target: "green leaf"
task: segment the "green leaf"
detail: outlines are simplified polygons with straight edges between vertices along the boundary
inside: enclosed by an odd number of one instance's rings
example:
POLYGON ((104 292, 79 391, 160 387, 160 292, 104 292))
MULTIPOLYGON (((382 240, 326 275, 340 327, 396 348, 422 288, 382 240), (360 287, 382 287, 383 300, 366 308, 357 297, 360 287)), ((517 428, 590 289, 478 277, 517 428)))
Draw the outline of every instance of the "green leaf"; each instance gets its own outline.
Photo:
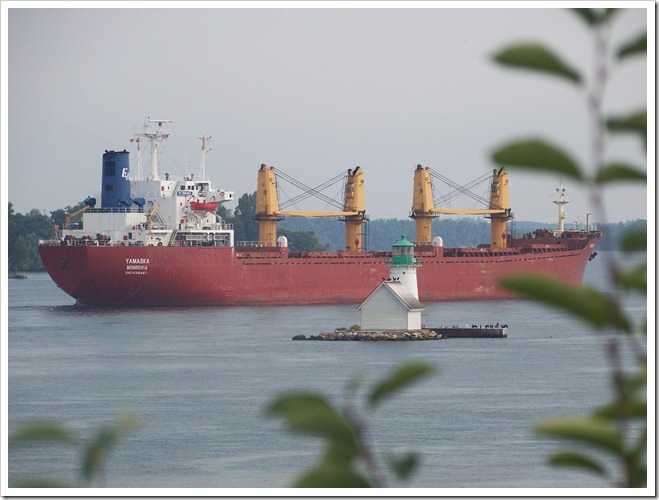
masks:
POLYGON ((630 449, 630 455, 635 461, 640 462, 643 457, 647 454, 647 427, 638 435, 635 445, 630 449))
POLYGON ((607 475, 606 469, 598 462, 582 454, 574 452, 560 452, 562 453, 557 453, 551 456, 549 461, 551 465, 558 466, 581 468, 585 469, 603 476, 607 475))
POLYGON ((351 439, 327 439, 327 445, 322 457, 322 461, 326 463, 342 464, 347 467, 359 454, 359 449, 357 443, 351 439))
POLYGON ((100 429, 86 448, 84 452, 81 472, 83 479, 90 484, 94 477, 102 468, 108 455, 115 446, 138 426, 138 421, 136 416, 130 412, 120 415, 116 424, 100 429))
POLYGON ((323 397, 313 393, 303 392, 293 392, 281 396, 275 399, 266 409, 267 414, 281 417, 292 432, 314 435, 345 443, 356 449, 354 432, 351 426, 340 413, 323 397))
MULTIPOLYGON (((42 478, 38 478, 29 478, 21 480, 10 486, 13 488, 75 488, 79 486, 77 485, 61 481, 54 479, 42 478)), ((30 496, 40 496, 37 492, 36 494, 30 496)))
POLYGON ((399 481, 407 480, 412 474, 416 468, 419 462, 418 454, 414 453, 408 453, 399 457, 391 455, 387 457, 387 461, 399 481))
POLYGON ((582 176, 578 164, 566 153, 557 147, 550 144, 540 139, 524 139, 506 145, 493 152, 492 157, 495 163, 551 172, 566 175, 581 180, 582 176))
POLYGON ((390 374, 374 386, 368 399, 369 406, 374 407, 388 397, 407 386, 432 373, 434 369, 431 365, 417 362, 408 362, 400 365, 390 374))
POLYGON ((624 235, 621 244, 621 250, 628 252, 639 251, 643 251, 647 250, 647 229, 643 228, 635 231, 632 231, 624 235))
POLYGON ((561 417, 543 421, 537 424, 535 428, 536 433, 590 445, 613 453, 619 456, 623 455, 623 447, 620 435, 615 426, 607 420, 597 418, 585 417, 561 417))
POLYGON ((638 35, 633 39, 623 44, 619 49, 617 53, 617 57, 621 60, 635 55, 641 55, 647 53, 647 33, 643 32, 638 35))
POLYGON ((629 290, 635 290, 643 293, 647 293, 647 267, 646 263, 642 263, 631 269, 617 274, 616 279, 617 283, 624 289, 629 290))
POLYGON ((347 467, 343 467, 331 464, 322 464, 302 474, 294 483, 292 487, 301 488, 361 488, 374 486, 366 478, 347 467))
POLYGON ((493 56, 494 60, 503 65, 548 73, 555 76, 565 78, 577 84, 581 82, 581 77, 579 73, 564 62, 550 50, 539 44, 518 44, 509 47, 501 51, 493 56))
POLYGON ((23 445, 31 443, 40 443, 45 442, 62 443, 67 444, 76 442, 76 438, 72 430, 66 426, 58 422, 43 420, 45 421, 36 421, 26 425, 18 430, 9 437, 9 446, 14 446, 23 445))
POLYGON ((601 406, 594 411, 593 415, 598 418, 612 420, 617 418, 634 419, 640 419, 645 420, 647 416, 647 402, 634 398, 629 400, 623 409, 619 403, 611 403, 601 406))
POLYGON ((628 180, 631 181, 636 181, 647 182, 647 177, 645 173, 631 166, 621 163, 611 163, 604 166, 603 167, 598 174, 595 179, 596 182, 601 183, 615 182, 628 180))
POLYGON ((645 134, 647 131, 647 111, 643 109, 642 110, 636 111, 625 116, 612 116, 606 119, 606 126, 609 131, 614 132, 635 132, 645 134))
POLYGON ((645 147, 647 144, 647 110, 639 110, 624 116, 611 116, 606 120, 605 125, 608 131, 612 133, 631 133, 636 134, 640 137, 645 147))
POLYGON ((631 484, 628 486, 635 488, 643 488, 647 486, 647 465, 642 463, 637 463, 633 465, 632 471, 631 484))
POLYGON ((84 452, 81 474, 83 478, 87 483, 91 483, 95 474, 101 470, 105 462, 106 457, 115 444, 114 436, 110 430, 106 429, 100 431, 94 438, 84 452))
POLYGON ((351 377, 345 385, 345 398, 351 400, 355 398, 358 392, 363 385, 365 381, 364 375, 356 375, 351 377))
POLYGON ((600 9, 582 8, 576 9, 569 9, 589 25, 589 26, 594 27, 599 25, 607 21, 616 13, 618 9, 600 9))
POLYGON ((607 295, 597 290, 585 287, 579 287, 565 284, 557 280, 544 276, 529 274, 516 274, 504 278, 499 282, 503 288, 563 310, 599 329, 609 326, 613 326, 628 333, 631 329, 629 322, 616 303, 607 295))

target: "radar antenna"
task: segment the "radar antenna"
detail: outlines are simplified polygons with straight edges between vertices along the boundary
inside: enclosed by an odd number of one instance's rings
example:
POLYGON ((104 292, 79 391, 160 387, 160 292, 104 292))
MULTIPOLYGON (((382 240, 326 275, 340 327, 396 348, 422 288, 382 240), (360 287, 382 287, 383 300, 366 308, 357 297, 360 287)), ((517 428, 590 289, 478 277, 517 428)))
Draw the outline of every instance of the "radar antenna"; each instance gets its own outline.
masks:
MULTIPOLYGON (((142 137, 148 139, 151 143, 151 158, 150 173, 146 180, 160 180, 158 173, 158 148, 163 139, 167 140, 171 132, 166 132, 164 129, 164 124, 171 123, 173 120, 157 120, 146 117, 144 125, 144 131, 141 133, 135 134, 136 137, 142 137), (157 128, 154 132, 152 125, 157 124, 157 128)), ((139 150, 139 142, 138 144, 138 152, 139 150)))

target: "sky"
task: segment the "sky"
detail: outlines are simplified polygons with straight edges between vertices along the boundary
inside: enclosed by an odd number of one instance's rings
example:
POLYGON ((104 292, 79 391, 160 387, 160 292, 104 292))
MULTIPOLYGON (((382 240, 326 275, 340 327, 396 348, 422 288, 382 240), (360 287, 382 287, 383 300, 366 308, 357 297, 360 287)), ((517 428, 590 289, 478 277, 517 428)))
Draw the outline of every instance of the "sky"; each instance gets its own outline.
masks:
MULTIPOLYGON (((27 2, 4 2, 3 84, 3 195, 20 214, 35 208, 48 212, 76 204, 100 191, 102 152, 129 149, 133 165, 137 154, 131 139, 147 117, 173 120, 161 160, 161 171, 180 176, 199 172, 201 133, 212 136, 205 171, 218 188, 235 191, 236 197, 256 190, 257 169, 264 162, 312 187, 358 165, 364 169, 367 212, 372 219, 406 218, 411 210, 414 166, 422 163, 462 186, 499 166, 491 162, 492 151, 509 141, 528 136, 541 136, 569 151, 583 166, 591 163, 585 90, 560 79, 501 67, 492 62, 491 55, 513 42, 536 41, 545 44, 591 79, 592 37, 582 22, 559 3, 487 3, 422 2, 418 3, 225 3, 226 9, 212 2, 174 4, 182 8, 161 8, 161 3, 38 3, 36 8, 26 8, 27 2)), ((654 92, 654 70, 642 56, 612 67, 604 104, 606 113, 624 113, 646 107, 654 92)), ((559 179, 552 174, 534 175, 509 169, 511 206, 518 221, 557 222, 557 207, 552 202, 559 179)), ((590 222, 620 221, 649 218, 654 211, 654 187, 630 184, 605 191, 606 214, 590 215, 590 222)), ((648 11, 653 20, 654 2, 625 2, 627 8, 613 23, 611 38, 614 47, 647 29, 648 11)), ((607 159, 624 159, 645 171, 654 162, 652 141, 646 154, 635 137, 616 137, 607 144, 607 159)), ((592 209, 588 193, 566 178, 568 227, 584 223, 592 209)), ((453 200, 451 208, 477 208, 469 197, 453 200)), ((282 197, 300 193, 283 184, 282 197)), ((436 193, 444 195, 449 187, 436 182, 436 193)), ((303 210, 319 210, 313 202, 297 207, 303 210)), ((324 193, 340 200, 340 191, 324 193)))

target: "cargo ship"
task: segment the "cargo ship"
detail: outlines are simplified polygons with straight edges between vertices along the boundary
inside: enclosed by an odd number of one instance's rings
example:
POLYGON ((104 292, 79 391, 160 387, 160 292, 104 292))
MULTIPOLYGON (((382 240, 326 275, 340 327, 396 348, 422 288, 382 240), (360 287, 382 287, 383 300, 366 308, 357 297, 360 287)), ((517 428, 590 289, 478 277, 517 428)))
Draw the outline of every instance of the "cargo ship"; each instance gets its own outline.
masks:
MULTIPOLYGON (((83 208, 67 216, 64 226, 55 228, 54 238, 39 241, 39 253, 45 268, 58 287, 75 299, 77 305, 110 306, 170 306, 359 304, 384 279, 388 279, 393 252, 363 249, 364 224, 368 223, 364 194, 364 171, 359 167, 348 170, 343 179, 344 204, 335 212, 292 212, 279 209, 277 170, 262 164, 258 170, 255 220, 259 223, 259 242, 234 242, 234 228, 219 216, 217 208, 235 199, 233 191, 215 188, 206 176, 206 151, 209 138, 202 134, 200 172, 177 179, 159 172, 158 159, 163 140, 167 140, 170 120, 148 120, 131 141, 137 143, 136 173, 131 171, 128 151, 104 151, 100 203, 92 195, 85 198, 83 208), (290 251, 286 237, 277 235, 277 221, 289 216, 334 217, 345 222, 345 251, 306 252, 290 251), (142 142, 150 142, 150 165, 147 173, 142 173, 142 142)), ((491 171, 489 207, 479 211, 435 208, 430 169, 419 165, 415 168, 413 203, 410 215, 417 225, 413 251, 417 272, 419 298, 422 302, 510 298, 510 294, 496 285, 502 276, 525 271, 551 276, 571 284, 581 284, 587 262, 595 256, 594 248, 601 235, 600 231, 566 230, 563 192, 555 202, 559 207, 559 222, 556 231, 538 230, 519 238, 510 236, 507 225, 513 217, 509 201, 507 171, 504 167, 491 171), (432 235, 432 219, 442 214, 469 214, 486 216, 491 219, 491 241, 474 248, 444 248, 441 237, 432 235)))

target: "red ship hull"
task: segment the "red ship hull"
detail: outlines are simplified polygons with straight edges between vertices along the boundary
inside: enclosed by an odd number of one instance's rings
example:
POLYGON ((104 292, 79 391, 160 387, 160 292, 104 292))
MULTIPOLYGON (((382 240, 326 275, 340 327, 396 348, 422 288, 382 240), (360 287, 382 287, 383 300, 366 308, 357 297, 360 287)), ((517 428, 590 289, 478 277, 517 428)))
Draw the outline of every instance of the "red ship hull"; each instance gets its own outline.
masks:
MULTIPOLYGON (((390 273, 384 261, 391 254, 383 252, 346 253, 342 252, 298 253, 284 249, 245 249, 215 246, 201 247, 171 246, 124 246, 62 245, 40 245, 39 250, 44 266, 57 285, 80 304, 112 306, 253 305, 296 305, 342 303, 358 304, 390 273)), ((497 280, 506 275, 522 272, 531 272, 555 277, 566 283, 581 284, 585 268, 599 236, 559 241, 543 244, 536 240, 512 243, 512 248, 498 252, 479 248, 469 249, 417 248, 415 252, 421 263, 417 273, 420 301, 474 300, 507 298, 511 295, 497 286, 497 280)))

